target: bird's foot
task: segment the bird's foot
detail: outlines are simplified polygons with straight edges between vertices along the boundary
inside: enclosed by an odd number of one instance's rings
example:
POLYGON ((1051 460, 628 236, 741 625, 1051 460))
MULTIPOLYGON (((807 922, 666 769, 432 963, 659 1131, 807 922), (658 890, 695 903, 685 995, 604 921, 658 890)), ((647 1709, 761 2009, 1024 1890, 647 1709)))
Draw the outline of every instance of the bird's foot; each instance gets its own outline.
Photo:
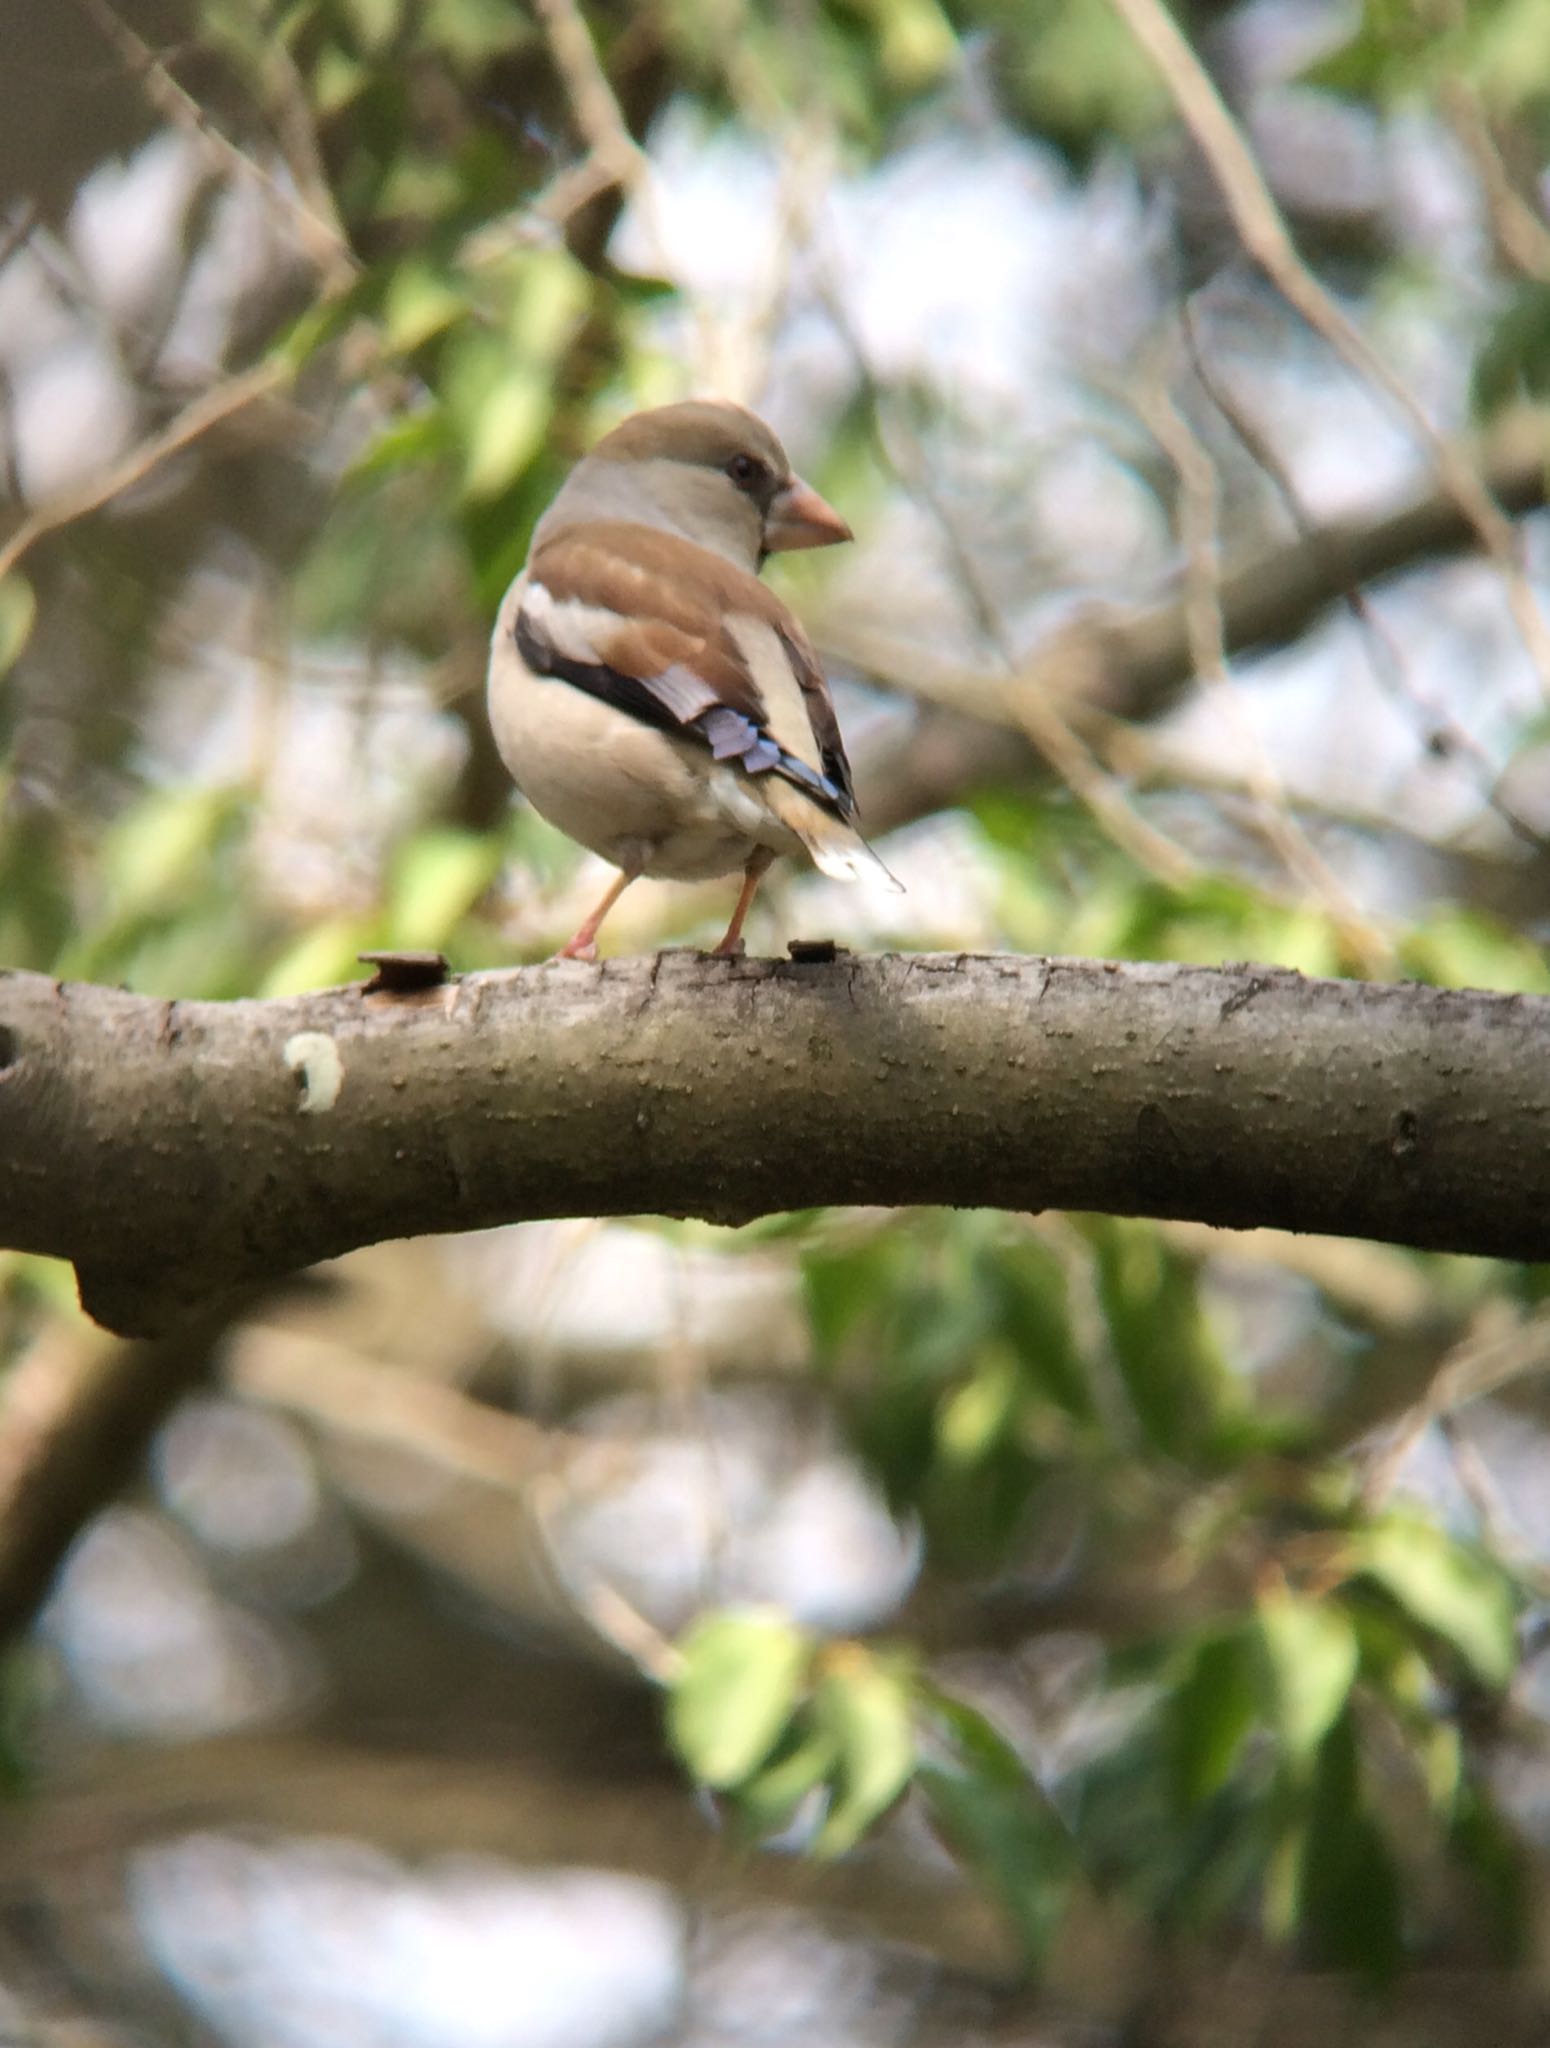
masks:
POLYGON ((579 934, 550 957, 557 960, 565 959, 589 962, 596 962, 598 958, 598 945, 596 939, 579 934))
POLYGON ((718 957, 740 959, 746 955, 746 943, 741 936, 733 937, 728 936, 722 939, 711 951, 710 957, 718 957))

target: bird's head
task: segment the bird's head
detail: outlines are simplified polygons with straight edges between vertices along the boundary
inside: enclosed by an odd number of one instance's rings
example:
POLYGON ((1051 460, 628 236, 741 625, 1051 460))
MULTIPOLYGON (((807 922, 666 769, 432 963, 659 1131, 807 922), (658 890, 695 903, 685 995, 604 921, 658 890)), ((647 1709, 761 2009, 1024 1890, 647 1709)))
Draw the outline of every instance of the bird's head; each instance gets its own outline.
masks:
POLYGON ((582 519, 625 519, 673 531, 749 569, 757 569, 769 553, 826 546, 853 538, 849 526, 812 487, 795 474, 779 439, 765 423, 746 409, 725 401, 692 400, 637 413, 606 435, 575 469, 545 522, 551 532, 582 519))

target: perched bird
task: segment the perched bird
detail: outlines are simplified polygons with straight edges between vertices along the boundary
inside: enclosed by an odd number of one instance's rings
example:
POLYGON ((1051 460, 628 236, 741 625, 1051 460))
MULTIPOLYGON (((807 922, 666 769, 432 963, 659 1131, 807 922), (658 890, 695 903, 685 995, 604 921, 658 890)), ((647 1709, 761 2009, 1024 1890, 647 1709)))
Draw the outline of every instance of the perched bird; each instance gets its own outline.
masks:
POLYGON ((828 687, 809 640, 789 610, 756 576, 768 554, 850 540, 849 526, 792 468, 776 436, 760 419, 732 403, 692 401, 638 413, 608 434, 574 469, 536 527, 527 564, 503 598, 492 641, 488 703, 498 750, 522 792, 545 818, 621 870, 560 957, 595 959, 598 928, 629 882, 642 875, 690 881, 743 870, 743 886, 717 954, 741 953, 743 924, 761 878, 775 856, 805 849, 822 872, 847 879, 872 871, 899 887, 858 834, 851 776, 828 687))

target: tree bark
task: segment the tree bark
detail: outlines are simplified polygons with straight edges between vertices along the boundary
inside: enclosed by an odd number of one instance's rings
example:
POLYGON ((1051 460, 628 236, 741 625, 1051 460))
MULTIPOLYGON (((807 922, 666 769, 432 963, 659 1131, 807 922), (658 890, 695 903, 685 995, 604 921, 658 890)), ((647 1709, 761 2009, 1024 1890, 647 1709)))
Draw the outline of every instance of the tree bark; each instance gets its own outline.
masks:
POLYGON ((157 1335, 226 1293, 383 1238, 557 1216, 657 1212, 737 1224, 776 1211, 826 1203, 1077 1208, 1368 1237, 1417 1246, 1526 1259, 1550 1258, 1550 998, 1307 979, 1283 970, 1014 957, 888 956, 797 963, 670 954, 591 965, 561 961, 396 996, 353 987, 275 1001, 171 1002, 17 972, 0 975, 0 1244, 73 1260, 88 1311, 124 1334, 157 1335))

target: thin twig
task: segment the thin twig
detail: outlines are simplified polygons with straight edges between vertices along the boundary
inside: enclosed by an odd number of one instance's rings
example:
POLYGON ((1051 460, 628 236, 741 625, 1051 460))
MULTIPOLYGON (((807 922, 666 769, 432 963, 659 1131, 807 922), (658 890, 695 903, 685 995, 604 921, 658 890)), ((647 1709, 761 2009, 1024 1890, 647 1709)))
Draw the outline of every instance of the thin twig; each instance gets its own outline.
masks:
POLYGON ((1371 384, 1405 422, 1428 457, 1439 482, 1458 505, 1500 573, 1511 612, 1546 692, 1550 694, 1550 630, 1524 573, 1517 533, 1465 450, 1439 433, 1415 397, 1391 370, 1362 331, 1330 298, 1298 253, 1286 223, 1247 142, 1189 41, 1161 0, 1109 0, 1162 75, 1182 119, 1214 173, 1246 250, 1300 315, 1348 365, 1371 384))
POLYGON ((1246 750, 1246 785, 1262 835, 1292 877, 1318 896, 1344 947, 1358 959, 1363 974, 1375 978, 1393 966, 1393 947, 1360 913, 1345 888, 1302 831, 1288 808, 1284 786, 1249 719, 1228 663, 1221 599, 1217 474, 1214 461, 1173 400, 1161 374, 1137 395, 1138 410, 1177 472, 1179 483, 1179 526, 1185 561, 1183 600, 1187 632, 1197 679, 1224 709, 1246 750))
POLYGON ((304 212, 309 224, 317 224, 332 241, 333 253, 321 266, 336 284, 343 284, 360 269, 327 174, 311 102, 290 47, 283 37, 276 37, 268 47, 269 71, 277 104, 276 115, 281 150, 304 203, 304 212))
POLYGON ((1467 760, 1476 769, 1476 790, 1480 798, 1519 839, 1539 853, 1550 851, 1550 841, 1502 794, 1502 774, 1482 744, 1445 709, 1436 705, 1417 688, 1400 651, 1361 587, 1350 577, 1308 512, 1290 472, 1272 444, 1216 372, 1204 346, 1192 305, 1186 300, 1181 324, 1192 367, 1203 392, 1249 455, 1270 481, 1303 543, 1326 556, 1331 585, 1359 630, 1375 680, 1408 712, 1418 714, 1425 726, 1420 738, 1429 751, 1467 760))
MULTIPOLYGON (((1093 718, 1091 736, 1094 748, 1116 775, 1139 789, 1208 796, 1225 807, 1252 801, 1252 790, 1246 776, 1201 758, 1192 748, 1124 721, 1093 718)), ((1352 801, 1282 785, 1282 802, 1304 824, 1379 841, 1435 861, 1491 860, 1455 839, 1430 837, 1410 823, 1352 801)))
POLYGON ((221 421, 280 389, 292 374, 285 364, 269 359, 221 382, 185 407, 166 427, 131 449, 115 463, 29 513, 0 546, 0 580, 10 573, 39 539, 112 501, 221 421))
POLYGON ((153 105, 174 125, 186 131, 221 168, 253 181, 288 225, 294 229, 309 260, 333 286, 347 281, 359 268, 319 168, 311 157, 304 159, 299 180, 306 192, 286 188, 268 169, 236 145, 173 74, 161 57, 105 0, 78 0, 79 5, 142 83, 153 105))
POLYGON ((1550 1365, 1550 1308, 1542 1307, 1505 1333, 1467 1339, 1442 1358, 1427 1389, 1372 1459, 1362 1491, 1366 1508, 1373 1510, 1387 1497, 1414 1448, 1428 1428, 1459 1407, 1494 1392, 1512 1380, 1550 1365))
POLYGON ((1496 246, 1501 255, 1523 275, 1541 282, 1550 282, 1550 228, 1514 185, 1499 151, 1488 118, 1476 94, 1458 77, 1441 83, 1439 100, 1450 129, 1469 158, 1479 180, 1496 246))
POLYGON ((1516 1566, 1541 1564, 1515 1529, 1499 1488, 1477 1446, 1457 1416, 1450 1413, 1437 1417, 1437 1428, 1445 1444, 1456 1479, 1469 1505, 1481 1534, 1495 1556, 1516 1566))
POLYGON ((7 221, 0 231, 0 269, 4 268, 16 253, 29 242, 38 218, 35 202, 28 199, 21 202, 13 219, 7 221))
MULTIPOLYGON (((588 146, 588 157, 580 168, 582 176, 600 167, 607 175, 606 184, 616 184, 633 206, 646 240, 652 265, 664 276, 675 275, 649 157, 633 135, 599 56, 592 34, 576 0, 533 0, 579 133, 588 146)), ((699 354, 706 367, 716 358, 704 308, 685 292, 691 315, 701 331, 699 354)))
POLYGON ((458 263, 466 268, 479 269, 502 260, 514 251, 530 247, 552 245, 571 219, 603 194, 616 188, 619 182, 616 173, 590 153, 578 163, 563 168, 534 200, 527 201, 471 232, 458 248, 458 263))
MULTIPOLYGON (((902 488, 929 516, 941 536, 959 589, 1000 673, 989 686, 1004 715, 1019 728, 1115 845, 1169 888, 1183 888, 1199 877, 1201 865, 1182 847, 1154 827, 1133 808, 1119 784, 1099 763, 1062 711, 1054 691, 1017 658, 1009 632, 975 558, 937 488, 924 452, 910 427, 887 402, 889 393, 873 366, 836 284, 825 274, 819 287, 835 329, 850 351, 857 374, 877 414, 885 413, 903 447, 902 456, 880 442, 881 453, 902 488)), ((950 683, 940 700, 957 709, 977 709, 950 683)))
POLYGON ((649 180, 649 161, 631 133, 600 60, 588 26, 574 0, 535 0, 535 6, 578 127, 596 161, 610 170, 617 183, 633 194, 649 180))
POLYGON ((545 1496, 550 1488, 540 1486, 535 1497, 538 1528, 546 1543, 546 1560, 565 1598, 599 1636, 655 1683, 665 1686, 673 1682, 683 1669, 683 1654, 613 1583, 592 1572, 582 1570, 561 1554, 561 1547, 553 1542, 547 1521, 545 1496))

